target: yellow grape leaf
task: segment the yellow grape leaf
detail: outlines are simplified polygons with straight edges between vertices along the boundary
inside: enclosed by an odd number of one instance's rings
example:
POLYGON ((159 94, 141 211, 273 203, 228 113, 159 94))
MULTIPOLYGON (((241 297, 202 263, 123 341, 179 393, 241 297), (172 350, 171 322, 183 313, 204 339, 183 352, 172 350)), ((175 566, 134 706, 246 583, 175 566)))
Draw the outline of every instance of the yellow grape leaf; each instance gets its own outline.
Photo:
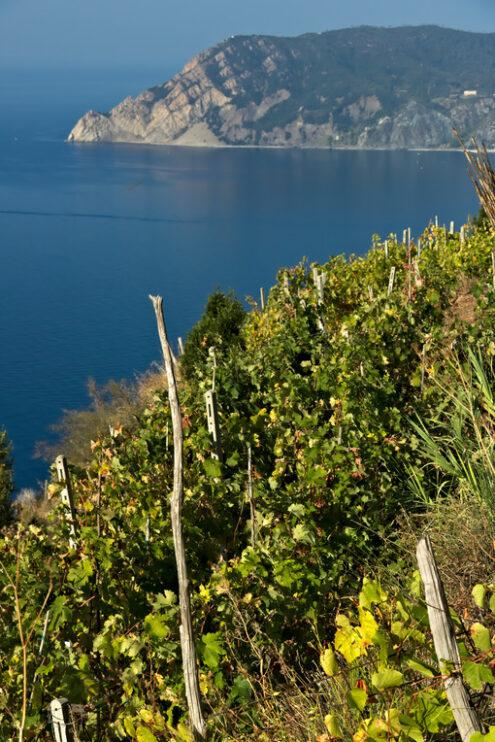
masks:
POLYGON ((368 735, 366 729, 360 727, 356 733, 354 734, 352 738, 353 742, 363 742, 367 739, 368 735))
POLYGON ((320 663, 325 673, 330 677, 338 673, 339 669, 337 661, 333 650, 329 646, 320 656, 320 663))
POLYGON ((372 641, 378 630, 378 625, 373 616, 370 612, 360 607, 359 606, 360 625, 362 638, 365 643, 370 644, 372 641))
POLYGON ((362 640, 361 634, 358 628, 353 628, 349 621, 348 624, 337 630, 334 642, 336 650, 341 653, 349 664, 362 655, 367 653, 362 640))

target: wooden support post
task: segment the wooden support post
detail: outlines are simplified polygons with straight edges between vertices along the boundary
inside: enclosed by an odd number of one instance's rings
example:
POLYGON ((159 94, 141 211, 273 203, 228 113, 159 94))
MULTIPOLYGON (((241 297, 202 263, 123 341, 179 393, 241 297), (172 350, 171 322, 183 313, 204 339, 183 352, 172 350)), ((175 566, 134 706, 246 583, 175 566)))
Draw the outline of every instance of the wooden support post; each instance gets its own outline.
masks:
POLYGON ((422 245, 421 237, 418 237, 417 244, 417 255, 418 259, 421 257, 422 245))
POLYGON ((255 510, 253 490, 252 467, 252 459, 251 446, 248 446, 247 451, 248 475, 248 493, 250 508, 251 530, 251 545, 254 549, 255 543, 255 521, 256 517, 255 510))
POLYGON ((290 298, 289 278, 287 273, 285 273, 283 277, 283 286, 285 295, 289 298, 290 298))
POLYGON ((411 240, 411 229, 409 226, 407 229, 407 245, 408 249, 410 248, 411 240))
POLYGON ((454 221, 450 221, 450 223, 449 234, 453 235, 454 233, 454 227, 455 229, 454 221))
POLYGON ((179 336, 178 338, 179 354, 181 357, 184 353, 184 346, 183 342, 182 337, 179 336))
POLYGON ((211 454, 211 457, 222 462, 221 440, 218 419, 218 415, 216 397, 216 392, 212 389, 205 393, 205 399, 207 415, 207 425, 213 445, 214 449, 211 454))
POLYGON ((154 297, 150 296, 155 311, 167 376, 169 400, 172 418, 174 445, 174 481, 171 502, 171 518, 179 588, 180 624, 180 638, 186 696, 192 730, 195 742, 203 742, 206 737, 206 725, 201 707, 201 700, 199 684, 196 651, 192 623, 187 566, 182 526, 183 488, 183 443, 182 420, 177 383, 163 316, 162 297, 158 296, 154 297))
POLYGON ((425 367, 425 361, 426 347, 424 344, 422 348, 421 361, 421 384, 420 391, 422 397, 424 389, 425 367))
POLYGON ((148 544, 150 540, 150 515, 147 516, 145 531, 145 540, 146 544, 148 544))
MULTIPOLYGON (((324 303, 324 285, 326 281, 326 274, 320 272, 318 267, 314 266, 312 270, 313 280, 315 286, 317 297, 317 304, 321 307, 324 303)), ((320 332, 325 333, 326 331, 325 320, 319 316, 317 321, 320 332)))
POLYGON ((265 295, 264 288, 262 287, 260 288, 260 292, 261 310, 263 311, 265 308, 265 295))
POLYGON ((435 219, 435 226, 438 227, 438 217, 436 214, 435 219))
POLYGON ((387 292, 387 297, 390 296, 394 286, 395 274, 396 270, 395 266, 392 266, 390 273, 387 292))
POLYGON ((408 247, 408 298, 410 302, 411 300, 412 293, 411 288, 411 273, 412 269, 411 252, 411 248, 409 244, 408 247))
POLYGON ((28 709, 31 709, 35 688, 36 679, 38 670, 40 663, 42 657, 44 644, 46 639, 48 624, 50 613, 49 608, 46 612, 45 617, 40 643, 37 656, 37 666, 35 671, 30 694, 28 705, 28 709))
POLYGON ((440 576, 435 560, 429 535, 420 538, 417 547, 417 559, 419 569, 425 590, 425 597, 435 650, 438 660, 448 701, 461 736, 462 742, 469 742, 471 735, 477 731, 483 732, 482 725, 475 710, 472 706, 468 691, 464 685, 461 672, 461 660, 455 636, 455 632, 440 576))
POLYGON ((388 240, 385 240, 384 245, 385 254, 385 258, 388 259, 388 240))
POLYGON ((403 232, 403 238, 402 240, 403 244, 407 245, 407 229, 404 229, 403 232))
POLYGON ((64 483, 64 487, 61 493, 62 502, 66 505, 67 509, 65 515, 66 519, 69 524, 70 533, 69 540, 69 548, 73 549, 77 549, 77 531, 75 517, 75 511, 69 471, 66 458, 63 456, 58 456, 55 462, 57 474, 59 482, 64 483))
POLYGON ((337 443, 340 445, 342 442, 342 426, 339 426, 338 431, 337 439, 337 443))
POLYGON ((210 346, 208 350, 208 354, 209 356, 212 360, 212 383, 211 387, 213 391, 215 391, 216 377, 216 372, 217 366, 215 350, 214 346, 210 346))
POLYGON ((465 225, 463 225, 461 226, 460 235, 460 244, 463 245, 464 245, 465 241, 465 225))
POLYGON ((70 705, 67 698, 59 698, 52 701, 49 706, 49 722, 51 726, 52 736, 55 742, 74 742, 73 726, 72 722, 70 705))

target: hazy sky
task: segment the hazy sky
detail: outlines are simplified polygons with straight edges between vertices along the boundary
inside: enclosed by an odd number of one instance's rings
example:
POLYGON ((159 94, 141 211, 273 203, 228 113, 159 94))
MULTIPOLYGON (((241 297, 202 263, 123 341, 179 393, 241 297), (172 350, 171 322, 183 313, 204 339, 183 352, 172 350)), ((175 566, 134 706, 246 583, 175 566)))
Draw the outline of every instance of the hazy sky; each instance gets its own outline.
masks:
POLYGON ((242 0, 98 0, 0 0, 0 67, 84 67, 95 66, 116 67, 134 65, 142 67, 161 65, 165 68, 180 67, 195 53, 231 35, 253 33, 283 35, 295 35, 308 31, 319 31, 365 24, 386 26, 432 24, 467 30, 495 32, 495 0, 415 0, 406 4, 405 0, 242 0))

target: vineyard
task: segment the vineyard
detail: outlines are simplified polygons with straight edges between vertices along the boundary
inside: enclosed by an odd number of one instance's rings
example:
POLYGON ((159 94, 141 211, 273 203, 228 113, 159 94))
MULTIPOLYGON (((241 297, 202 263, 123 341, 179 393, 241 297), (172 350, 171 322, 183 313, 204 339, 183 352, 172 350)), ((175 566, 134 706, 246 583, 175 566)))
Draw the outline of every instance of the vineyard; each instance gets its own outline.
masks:
MULTIPOLYGON (((458 740, 443 681, 457 670, 440 663, 434 648, 412 544, 428 523, 451 605, 462 662, 462 677, 484 726, 471 740, 495 740, 490 699, 493 683, 495 613, 493 487, 495 476, 495 282, 492 233, 483 226, 466 225, 458 232, 430 224, 418 239, 374 236, 371 250, 363 257, 331 257, 325 265, 302 264, 281 270, 262 307, 253 301, 247 314, 233 296, 215 292, 174 365, 178 383, 183 444, 183 493, 182 516, 200 693, 207 738, 217 742, 363 740, 458 740), (446 537, 466 544, 459 558, 446 537), (452 567, 458 557, 459 577, 452 567)), ((46 708, 53 699, 66 698, 72 707, 67 740, 150 742, 193 739, 184 685, 177 577, 170 509, 174 480, 174 436, 167 383, 134 418, 87 442, 85 463, 57 460, 43 510, 3 528, 0 545, 0 739, 30 742, 52 739, 46 708)))

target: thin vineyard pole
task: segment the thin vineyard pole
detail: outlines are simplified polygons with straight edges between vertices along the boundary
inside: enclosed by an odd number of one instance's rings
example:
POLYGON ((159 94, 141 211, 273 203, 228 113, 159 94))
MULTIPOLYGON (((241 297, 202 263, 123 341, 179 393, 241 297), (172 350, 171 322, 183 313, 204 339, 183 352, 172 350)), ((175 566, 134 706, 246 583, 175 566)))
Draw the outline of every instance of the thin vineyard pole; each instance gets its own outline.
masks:
POLYGON ((194 740, 201 742, 206 738, 206 724, 202 713, 195 644, 193 633, 190 603, 189 584, 182 526, 183 482, 183 444, 182 421, 178 391, 173 361, 168 341, 162 307, 163 303, 162 296, 150 296, 156 315, 158 329, 167 375, 169 400, 172 420, 174 447, 174 473, 173 494, 171 500, 171 516, 175 555, 178 575, 180 615, 181 620, 180 629, 181 647, 186 696, 194 740))

